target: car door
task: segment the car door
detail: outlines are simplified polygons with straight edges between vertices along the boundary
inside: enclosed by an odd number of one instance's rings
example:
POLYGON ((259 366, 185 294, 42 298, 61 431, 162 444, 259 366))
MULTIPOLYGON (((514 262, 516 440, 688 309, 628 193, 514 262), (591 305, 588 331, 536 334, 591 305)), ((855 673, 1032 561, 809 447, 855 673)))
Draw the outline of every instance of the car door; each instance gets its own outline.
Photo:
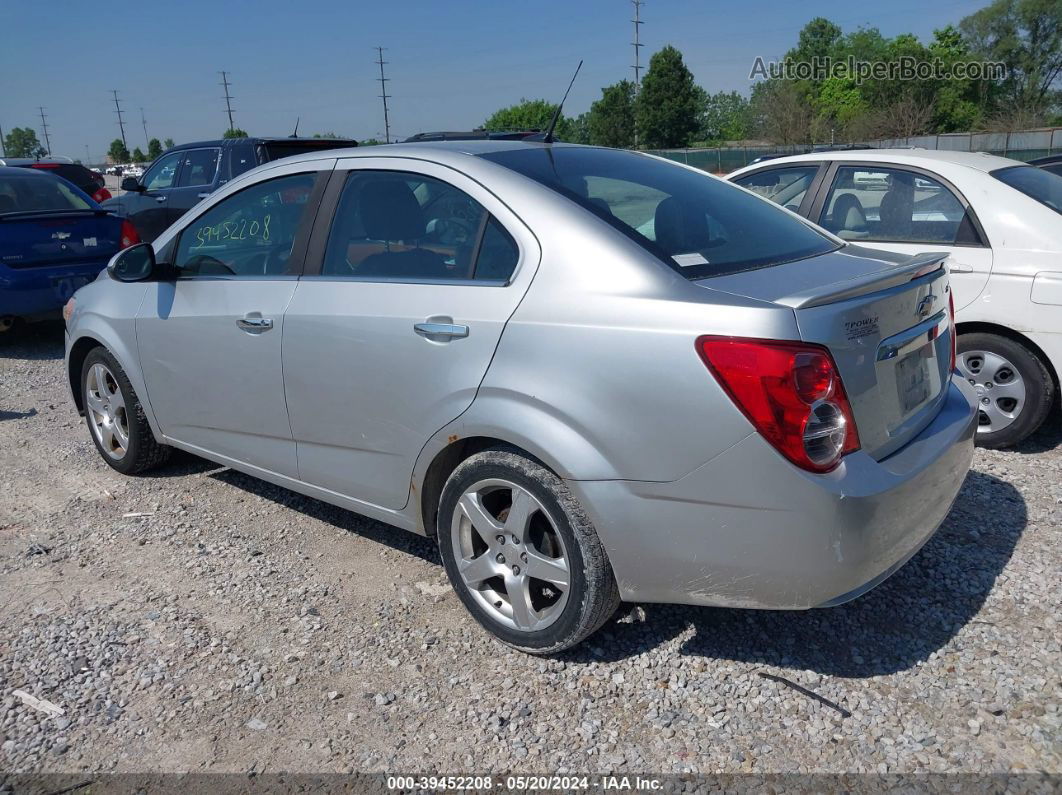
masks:
POLYGON ((422 161, 393 158, 354 158, 339 161, 318 217, 304 275, 286 312, 283 351, 285 385, 301 480, 345 496, 394 510, 406 505, 415 460, 429 438, 469 407, 485 374, 506 323, 526 290, 540 259, 535 237, 505 205, 479 184, 454 170, 422 161))
POLYGON ((186 223, 163 255, 175 268, 174 280, 151 283, 135 322, 139 354, 152 408, 164 435, 182 445, 291 477, 297 477, 295 449, 287 414, 281 365, 284 311, 295 290, 312 221, 332 160, 288 165, 269 172, 269 176, 215 202, 186 223))
POLYGON ((858 244, 908 254, 939 250, 949 252, 949 265, 956 312, 966 307, 978 297, 987 283, 992 269, 993 254, 973 209, 953 185, 940 176, 926 170, 886 163, 833 163, 808 216, 820 225, 842 238, 858 244))
POLYGON ((174 186, 170 189, 167 203, 169 212, 169 224, 174 223, 188 211, 212 193, 216 186, 222 151, 220 147, 205 147, 186 150, 174 186))
POLYGON ((163 155, 152 164, 139 181, 144 190, 135 192, 127 192, 120 197, 121 213, 133 223, 142 240, 149 242, 158 237, 172 222, 168 203, 171 190, 175 184, 184 152, 178 151, 163 155))

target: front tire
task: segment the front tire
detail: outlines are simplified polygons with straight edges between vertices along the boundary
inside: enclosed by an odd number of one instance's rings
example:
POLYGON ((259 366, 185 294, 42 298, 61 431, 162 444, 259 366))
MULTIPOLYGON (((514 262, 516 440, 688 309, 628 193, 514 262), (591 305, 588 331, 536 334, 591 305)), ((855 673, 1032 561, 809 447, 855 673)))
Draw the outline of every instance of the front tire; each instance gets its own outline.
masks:
POLYGON ((617 585, 607 555, 587 516, 561 479, 534 460, 514 450, 495 447, 472 456, 457 467, 446 482, 440 501, 437 524, 439 549, 448 576, 462 603, 482 626, 505 644, 532 654, 551 654, 574 646, 596 631, 615 611, 620 601, 617 585))
POLYGON ((121 474, 132 475, 160 465, 168 459, 173 448, 157 443, 140 402, 120 364, 106 349, 99 347, 89 352, 83 364, 81 377, 82 403, 90 435, 103 460, 121 474))
POLYGON ((979 423, 976 444, 987 448, 1001 448, 1017 444, 1037 430, 1046 418, 1054 398, 1054 383, 1048 371, 1038 356, 1027 347, 1009 338, 991 333, 975 332, 958 336, 956 365, 959 372, 978 392, 979 423))

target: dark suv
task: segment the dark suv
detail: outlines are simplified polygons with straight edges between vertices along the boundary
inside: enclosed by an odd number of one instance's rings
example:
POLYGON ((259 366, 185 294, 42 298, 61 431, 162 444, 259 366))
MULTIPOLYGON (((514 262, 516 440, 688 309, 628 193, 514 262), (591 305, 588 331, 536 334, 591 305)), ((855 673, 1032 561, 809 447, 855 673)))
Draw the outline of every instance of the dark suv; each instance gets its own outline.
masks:
POLYGON ((141 178, 126 177, 121 184, 124 195, 103 202, 104 207, 131 221, 143 241, 150 242, 187 211, 212 192, 233 178, 261 164, 282 158, 313 151, 358 146, 353 139, 267 138, 241 138, 189 143, 172 148, 155 160, 146 170, 141 178))
POLYGON ((19 159, 5 158, 0 160, 0 166, 7 166, 37 169, 53 174, 69 181, 100 204, 112 196, 105 186, 105 181, 103 175, 79 163, 75 163, 67 158, 19 159))

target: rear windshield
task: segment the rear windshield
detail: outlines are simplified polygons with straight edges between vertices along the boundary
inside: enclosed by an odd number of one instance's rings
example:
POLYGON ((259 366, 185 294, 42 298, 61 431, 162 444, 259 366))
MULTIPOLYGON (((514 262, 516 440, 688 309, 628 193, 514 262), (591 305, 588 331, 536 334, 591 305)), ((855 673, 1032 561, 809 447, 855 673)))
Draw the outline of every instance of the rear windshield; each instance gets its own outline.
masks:
POLYGON ((627 151, 584 147, 543 147, 486 152, 482 157, 512 169, 552 189, 591 212, 627 235, 690 280, 776 265, 825 253, 840 248, 837 243, 770 203, 722 181, 665 161, 627 151))
POLYGON ((94 182, 91 172, 83 166, 75 164, 69 164, 45 165, 39 164, 32 167, 38 170, 53 174, 68 180, 79 187, 90 185, 94 182))
POLYGON ((992 176, 1041 203, 1062 214, 1062 176, 1043 169, 1032 166, 1015 166, 991 172, 992 176))
POLYGON ((0 176, 0 213, 83 210, 91 209, 90 204, 83 198, 67 183, 57 178, 27 175, 25 176, 0 176))

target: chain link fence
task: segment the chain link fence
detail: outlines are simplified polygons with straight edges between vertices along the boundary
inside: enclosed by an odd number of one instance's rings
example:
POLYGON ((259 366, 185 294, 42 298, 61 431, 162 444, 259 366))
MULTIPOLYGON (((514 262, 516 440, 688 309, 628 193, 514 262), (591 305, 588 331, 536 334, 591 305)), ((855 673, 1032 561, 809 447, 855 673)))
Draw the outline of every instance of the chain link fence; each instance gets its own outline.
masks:
MULTIPOLYGON (((984 152, 1023 161, 1055 154, 1062 154, 1062 127, 1003 133, 957 133, 876 140, 859 143, 877 148, 917 148, 955 151, 984 152)), ((760 157, 807 153, 818 147, 803 145, 775 146, 769 145, 754 145, 679 149, 649 150, 652 153, 717 174, 725 174, 750 164, 760 157)), ((835 148, 849 145, 836 144, 835 148)))

